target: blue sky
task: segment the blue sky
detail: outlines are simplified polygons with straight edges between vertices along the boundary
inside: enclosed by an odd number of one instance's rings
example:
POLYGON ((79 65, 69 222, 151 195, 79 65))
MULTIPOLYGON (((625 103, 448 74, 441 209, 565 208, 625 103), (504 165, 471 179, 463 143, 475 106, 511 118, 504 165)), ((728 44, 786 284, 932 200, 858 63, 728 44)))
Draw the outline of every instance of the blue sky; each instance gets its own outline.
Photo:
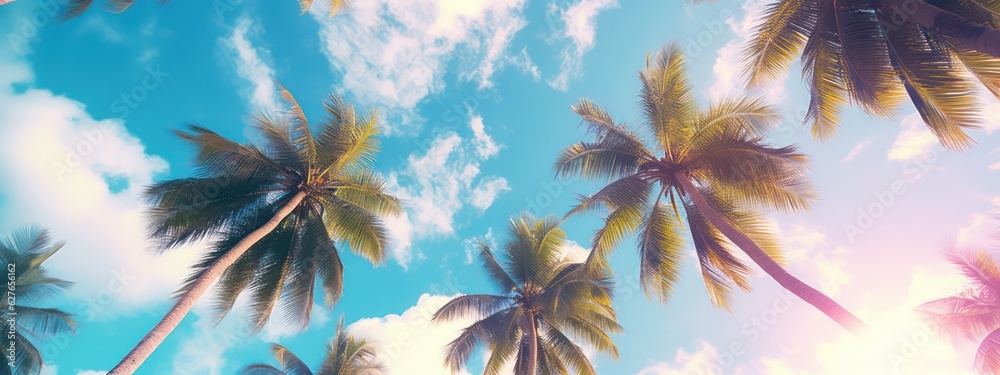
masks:
MULTIPOLYGON (((168 308, 169 297, 202 247, 196 244, 157 256, 146 251, 139 192, 147 183, 190 175, 190 152, 170 131, 196 122, 237 140, 254 139, 246 120, 256 110, 282 110, 270 79, 280 79, 313 118, 323 117, 321 99, 335 91, 361 107, 381 106, 388 130, 377 165, 408 204, 406 215, 390 222, 398 246, 393 260, 379 269, 354 256, 346 256, 345 295, 333 309, 317 306, 316 318, 305 333, 294 334, 278 321, 257 335, 243 335, 239 310, 214 327, 205 306, 198 306, 141 369, 142 374, 232 374, 248 363, 271 360, 266 343, 279 342, 316 366, 341 314, 353 330, 378 343, 394 374, 440 374, 439 348, 455 336, 459 325, 428 325, 427 315, 455 294, 489 291, 476 259, 469 264, 470 239, 503 240, 507 218, 523 211, 563 215, 581 194, 595 191, 597 184, 555 180, 551 165, 561 147, 586 138, 569 106, 585 96, 603 104, 620 122, 639 124, 637 75, 649 53, 674 40, 682 43, 690 58, 689 69, 702 100, 742 91, 737 55, 764 1, 684 5, 681 1, 549 0, 357 0, 352 13, 328 19, 321 6, 301 16, 294 1, 139 2, 120 16, 95 10, 65 23, 51 20, 45 7, 58 2, 19 0, 0 9, 0 204, 0 230, 31 221, 48 227, 69 245, 48 264, 55 274, 77 283, 57 305, 79 315, 80 331, 46 346, 47 373, 89 375, 110 369, 168 308)), ((797 144, 813 158, 813 178, 823 197, 808 214, 771 215, 789 258, 791 271, 826 292, 878 329, 873 337, 854 339, 801 301, 788 301, 768 277, 755 277, 753 294, 738 294, 733 313, 712 309, 692 257, 674 299, 666 306, 647 300, 637 286, 638 260, 629 240, 611 258, 620 287, 616 306, 626 333, 615 338, 622 355, 618 362, 596 355, 600 374, 805 373, 968 373, 972 358, 969 345, 934 342, 917 345, 915 357, 902 352, 905 344, 924 331, 906 316, 916 304, 957 291, 963 282, 939 255, 945 243, 984 247, 1000 205, 1000 103, 983 100, 984 128, 972 134, 979 145, 962 154, 942 149, 906 105, 891 119, 874 119, 852 110, 845 113, 842 132, 831 142, 814 141, 800 124, 808 96, 796 65, 784 81, 758 93, 779 106, 786 119, 771 137, 774 144, 797 144)), ((600 222, 596 217, 579 217, 565 223, 571 239, 585 245, 600 222)), ((479 372, 481 360, 473 357, 468 371, 479 372)))

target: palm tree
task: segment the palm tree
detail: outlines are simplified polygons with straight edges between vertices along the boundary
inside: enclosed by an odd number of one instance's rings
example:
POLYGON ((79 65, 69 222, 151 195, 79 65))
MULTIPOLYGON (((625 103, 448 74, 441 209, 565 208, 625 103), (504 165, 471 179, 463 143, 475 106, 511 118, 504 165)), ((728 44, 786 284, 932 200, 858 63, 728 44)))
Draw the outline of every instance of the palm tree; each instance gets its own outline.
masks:
POLYGON ((981 374, 1000 374, 1000 268, 993 256, 984 251, 952 251, 946 252, 947 260, 954 264, 969 280, 968 288, 957 295, 928 302, 918 307, 917 311, 929 319, 951 336, 966 338, 970 340, 982 340, 975 358, 974 367, 981 374))
POLYGON ((382 265, 390 254, 388 234, 383 218, 401 213, 400 201, 386 192, 386 180, 372 169, 379 144, 380 121, 376 109, 360 114, 335 95, 324 102, 329 118, 313 133, 302 110, 290 93, 282 87, 280 93, 290 106, 290 115, 274 119, 264 114, 255 116, 255 126, 262 134, 263 146, 239 144, 198 125, 178 134, 196 148, 197 177, 165 181, 148 188, 145 193, 150 204, 149 235, 160 251, 204 239, 213 239, 211 250, 196 266, 193 274, 179 291, 176 303, 166 315, 110 373, 131 374, 178 324, 214 281, 218 280, 218 301, 213 305, 220 319, 231 310, 238 296, 245 290, 250 294, 250 318, 256 329, 261 329, 279 302, 286 318, 304 328, 309 321, 317 274, 321 279, 326 304, 332 306, 341 295, 343 266, 336 243, 346 244, 352 252, 377 265, 382 265))
POLYGON ((757 87, 773 83, 787 71, 795 56, 801 53, 804 77, 810 85, 811 99, 805 122, 812 122, 813 136, 825 140, 837 132, 841 108, 849 101, 856 103, 869 114, 888 118, 906 97, 912 102, 928 127, 946 147, 962 151, 974 142, 965 130, 977 128, 981 121, 976 95, 978 85, 982 84, 1000 99, 1000 1, 905 0, 780 0, 767 7, 756 31, 744 50, 745 70, 751 86, 757 87))
MULTIPOLYGON (((87 11, 95 0, 67 0, 66 6, 61 15, 62 19, 66 20, 77 17, 87 11)), ((128 9, 136 0, 106 0, 105 8, 112 13, 121 13, 128 9)), ((328 0, 331 7, 330 18, 340 12, 347 12, 350 8, 351 0, 328 0)), ((311 7, 314 0, 298 0, 302 14, 306 13, 311 7)), ((166 3, 170 0, 158 0, 162 3, 166 3)))
MULTIPOLYGON (((4 264, 6 284, 0 308, 3 312, 4 337, 9 339, 16 349, 12 367, 8 359, 4 359, 4 363, 0 368, 0 374, 15 375, 32 375, 39 374, 44 361, 40 347, 45 340, 56 336, 74 332, 77 323, 72 320, 72 315, 59 309, 38 307, 48 299, 70 286, 70 282, 50 276, 42 264, 63 247, 64 243, 52 243, 49 237, 48 231, 35 226, 24 226, 16 229, 6 238, 0 241, 0 263, 4 264), (12 331, 8 331, 11 318, 14 322, 12 331), (9 337, 7 333, 13 333, 13 337, 9 337)), ((4 344, 4 357, 6 358, 8 345, 4 344)))
POLYGON ((648 141, 626 126, 615 122, 607 112, 586 98, 572 108, 597 138, 592 142, 580 142, 564 149, 556 163, 556 174, 565 177, 612 181, 594 195, 580 197, 580 202, 568 215, 597 210, 607 210, 604 226, 594 235, 591 262, 603 264, 608 253, 627 236, 637 231, 640 260, 640 283, 647 296, 666 302, 674 290, 683 256, 681 210, 685 214, 705 282, 714 306, 728 310, 733 286, 749 291, 750 268, 731 252, 738 248, 782 286, 814 306, 852 332, 857 332, 864 326, 862 322, 830 298, 796 278, 782 268, 780 251, 759 209, 774 209, 789 211, 807 210, 814 197, 813 187, 807 177, 808 158, 791 146, 776 148, 765 144, 761 137, 778 122, 777 110, 755 97, 728 98, 711 104, 704 110, 699 110, 685 68, 685 58, 677 44, 671 44, 660 51, 640 74, 642 85, 640 101, 652 141, 648 141))
POLYGON ((613 284, 603 269, 584 267, 583 263, 572 263, 565 254, 566 235, 559 227, 559 220, 553 217, 538 220, 527 213, 510 220, 510 237, 503 249, 503 263, 498 262, 488 244, 479 242, 484 267, 499 294, 473 294, 456 297, 438 310, 432 318, 433 323, 473 316, 477 321, 463 330, 459 337, 447 345, 445 363, 455 372, 461 370, 478 345, 486 344, 491 354, 485 366, 484 374, 498 374, 513 357, 517 375, 550 374, 595 374, 594 368, 580 346, 567 337, 567 333, 581 339, 588 345, 617 359, 618 351, 609 334, 622 332, 611 304, 613 284))
MULTIPOLYGON (((385 368, 383 364, 377 360, 374 347, 363 339, 359 339, 346 332, 343 317, 341 317, 334 337, 327 348, 326 356, 317 375, 381 375, 385 368)), ((278 344, 273 344, 271 350, 273 355, 281 367, 280 369, 265 363, 258 363, 250 365, 241 370, 241 375, 314 375, 307 365, 288 349, 278 344)))

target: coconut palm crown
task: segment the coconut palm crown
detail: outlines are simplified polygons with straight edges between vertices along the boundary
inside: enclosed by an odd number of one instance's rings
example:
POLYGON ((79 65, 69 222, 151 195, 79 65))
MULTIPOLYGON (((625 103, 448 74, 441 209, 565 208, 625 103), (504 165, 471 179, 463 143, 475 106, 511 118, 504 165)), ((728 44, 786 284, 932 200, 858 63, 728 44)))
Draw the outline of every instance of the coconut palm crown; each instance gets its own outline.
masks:
POLYGON ((391 253, 388 232, 383 219, 401 213, 400 201, 387 192, 385 179, 372 168, 379 145, 380 120, 376 110, 359 113, 335 95, 324 102, 328 117, 314 132, 296 100, 282 86, 281 94, 290 109, 277 118, 261 113, 254 117, 254 125, 261 135, 262 145, 237 143, 196 124, 177 134, 196 148, 196 176, 161 182, 148 188, 144 195, 150 206, 148 235, 160 251, 203 240, 211 240, 210 249, 180 290, 176 304, 161 321, 120 364, 123 370, 113 370, 112 374, 131 373, 158 345, 216 280, 215 310, 220 320, 231 310, 238 296, 245 292, 249 297, 249 318, 255 329, 261 329, 278 307, 288 321, 303 329, 309 322, 318 277, 326 305, 332 306, 341 295, 343 272, 340 251, 343 247, 377 265, 383 264, 391 253))
POLYGON ((302 360, 288 349, 278 344, 272 344, 271 352, 279 364, 280 368, 264 363, 258 363, 250 365, 241 370, 240 375, 381 375, 385 368, 383 364, 377 358, 375 348, 363 339, 359 339, 346 331, 343 317, 340 318, 334 338, 329 342, 323 362, 318 372, 313 373, 302 360))
POLYGON ((502 257, 498 260, 488 243, 479 243, 484 268, 498 294, 472 294, 455 297, 436 312, 431 321, 440 322, 471 317, 477 320, 445 348, 445 363, 455 372, 461 370, 478 346, 485 345, 489 352, 484 374, 498 374, 513 361, 515 372, 523 375, 546 374, 596 374, 593 366, 573 337, 598 350, 617 358, 617 349, 609 335, 622 332, 611 304, 613 284, 603 269, 584 267, 583 263, 573 263, 566 255, 566 235, 559 227, 559 220, 553 217, 538 220, 527 213, 511 219, 509 226, 510 237, 500 250, 502 257))
POLYGON ((811 98, 805 122, 811 123, 814 137, 825 139, 834 135, 839 127, 842 108, 850 102, 857 105, 867 113, 882 117, 891 117, 903 101, 909 100, 930 129, 946 147, 962 151, 974 142, 967 132, 983 123, 978 110, 982 104, 977 99, 977 92, 983 87, 1000 99, 1000 8, 1000 1, 911 0, 779 0, 767 5, 752 37, 744 49, 745 72, 752 87, 774 84, 783 77, 796 56, 802 55, 803 75, 809 86, 811 98))
POLYGON ((45 341, 59 335, 74 333, 77 323, 72 319, 72 315, 59 309, 41 307, 48 300, 70 286, 70 282, 51 276, 42 264, 63 247, 64 243, 52 243, 48 231, 36 226, 23 226, 16 229, 7 237, 0 241, 0 261, 5 269, 5 294, 0 303, 6 339, 11 318, 14 322, 13 337, 9 338, 16 349, 11 367, 4 351, 4 362, 0 369, 0 374, 19 375, 39 375, 44 362, 42 347, 45 341))
POLYGON ((749 290, 751 269, 733 252, 740 249, 783 286, 829 315, 849 329, 856 330, 864 325, 835 302, 786 272, 781 266, 782 255, 761 210, 805 211, 814 197, 814 188, 807 176, 809 159, 792 147, 771 147, 762 139, 779 121, 775 109, 756 97, 725 98, 712 103, 705 109, 699 109, 685 67, 685 58, 678 44, 671 44, 647 61, 647 67, 639 74, 642 85, 639 97, 644 121, 643 134, 617 122, 603 109, 590 100, 582 99, 573 109, 596 139, 567 146, 558 157, 555 168, 557 174, 565 178, 585 178, 609 183, 595 194, 580 197, 580 202, 568 215, 597 211, 606 213, 603 226, 593 237, 591 262, 603 263, 610 251, 629 235, 636 233, 640 260, 640 283, 647 296, 666 302, 676 287, 684 254, 683 230, 690 232, 707 289, 715 306, 728 310, 733 289, 749 290))

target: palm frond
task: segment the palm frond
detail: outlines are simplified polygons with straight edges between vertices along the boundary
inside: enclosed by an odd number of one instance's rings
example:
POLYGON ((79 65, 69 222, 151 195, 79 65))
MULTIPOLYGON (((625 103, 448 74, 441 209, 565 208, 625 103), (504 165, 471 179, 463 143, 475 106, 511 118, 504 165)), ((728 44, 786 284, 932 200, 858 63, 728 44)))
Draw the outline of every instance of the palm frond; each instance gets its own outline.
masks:
POLYGON ((674 43, 664 46, 651 60, 647 59, 646 68, 639 74, 642 86, 640 93, 640 103, 649 125, 658 142, 658 148, 665 150, 666 154, 671 157, 675 155, 678 143, 689 137, 692 130, 690 126, 696 112, 694 91, 686 73, 686 59, 679 44, 674 43))
POLYGON ((653 206, 649 216, 644 222, 638 239, 639 243, 640 269, 640 285, 649 298, 654 298, 666 304, 674 290, 680 274, 680 265, 683 259, 681 250, 684 244, 679 233, 678 222, 673 213, 665 204, 658 203, 653 206))
POLYGON ((787 71, 796 56, 805 45, 808 37, 816 25, 816 17, 821 1, 795 0, 776 1, 766 6, 762 18, 742 52, 744 63, 743 72, 748 78, 749 85, 755 87, 773 83, 787 71))

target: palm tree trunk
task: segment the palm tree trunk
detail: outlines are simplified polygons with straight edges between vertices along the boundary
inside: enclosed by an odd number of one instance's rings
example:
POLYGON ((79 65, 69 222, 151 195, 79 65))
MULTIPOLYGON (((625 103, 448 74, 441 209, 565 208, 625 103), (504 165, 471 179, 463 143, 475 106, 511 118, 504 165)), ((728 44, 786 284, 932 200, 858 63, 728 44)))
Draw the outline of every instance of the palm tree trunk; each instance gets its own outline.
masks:
POLYGON ((1000 58, 1000 30, 973 22, 966 18, 933 5, 921 0, 884 0, 885 4, 896 12, 919 24, 926 29, 943 36, 951 37, 967 48, 973 49, 985 54, 1000 58))
POLYGON ((138 368, 179 324, 194 305, 196 301, 202 297, 216 279, 253 245, 276 228, 301 202, 308 193, 299 192, 276 212, 269 221, 243 238, 232 248, 224 254, 198 277, 187 291, 181 296, 170 310, 161 320, 107 375, 129 375, 135 372, 138 368))
POLYGON ((529 315, 528 317, 529 323, 529 354, 528 358, 527 371, 526 375, 534 375, 536 374, 538 350, 538 342, 536 322, 534 317, 529 315))
POLYGON ((675 178, 683 188, 685 193, 690 196, 694 204, 703 216, 735 245, 744 251, 749 257, 753 261, 784 288, 815 307, 852 333, 857 335, 867 329, 866 325, 858 318, 826 295, 803 282, 789 273, 762 250, 758 245, 715 210, 685 175, 678 173, 675 178))

